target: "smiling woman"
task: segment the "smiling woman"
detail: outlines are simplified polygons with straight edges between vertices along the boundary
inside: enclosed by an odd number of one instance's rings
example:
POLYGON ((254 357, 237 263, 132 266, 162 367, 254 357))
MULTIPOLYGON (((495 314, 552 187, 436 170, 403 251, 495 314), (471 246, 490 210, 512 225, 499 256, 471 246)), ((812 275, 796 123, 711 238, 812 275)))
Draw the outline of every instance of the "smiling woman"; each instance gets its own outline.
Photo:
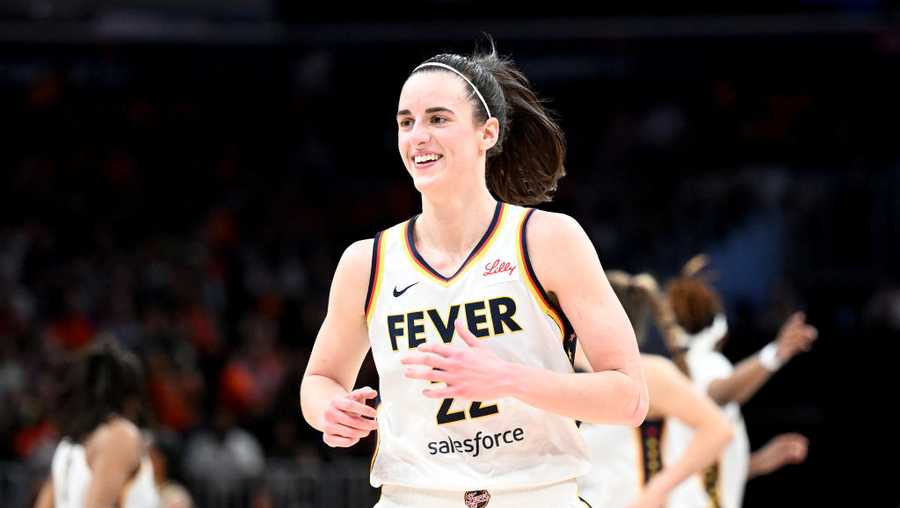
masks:
POLYGON ((383 490, 377 508, 484 506, 581 506, 575 479, 589 468, 587 451, 574 420, 637 426, 647 413, 647 393, 633 331, 604 274, 596 252, 580 225, 573 218, 523 207, 550 200, 564 171, 564 136, 512 62, 493 53, 471 56, 441 54, 414 68, 402 88, 397 109, 398 149, 403 163, 421 197, 423 213, 348 247, 336 269, 327 312, 309 361, 301 389, 303 415, 330 446, 348 447, 377 428, 379 441, 369 480, 383 490), (353 389, 361 362, 371 347, 380 378, 379 393, 369 387, 353 389), (577 337, 595 372, 575 374, 572 365, 577 337), (380 395, 378 412, 364 402, 380 395))
MULTIPOLYGON (((431 86, 449 86, 443 90, 432 89, 431 93, 444 97, 447 103, 430 105, 424 108, 424 121, 436 128, 458 120, 461 110, 470 111, 473 125, 497 130, 490 133, 495 137, 486 151, 486 181, 488 189, 502 201, 524 205, 533 205, 550 200, 560 178, 564 176, 565 141, 563 133, 531 89, 527 78, 509 62, 492 52, 470 58, 449 54, 435 56, 414 69, 404 88, 408 98, 425 98, 421 91, 431 86), (458 80, 446 80, 447 73, 457 76, 458 80), (459 79, 467 87, 461 90, 459 79)), ((439 152, 430 152, 414 143, 423 133, 422 126, 415 130, 417 120, 410 109, 402 108, 397 113, 399 151, 408 169, 426 169, 447 154, 439 152)), ((474 161, 469 161, 468 167, 475 167, 474 161)))

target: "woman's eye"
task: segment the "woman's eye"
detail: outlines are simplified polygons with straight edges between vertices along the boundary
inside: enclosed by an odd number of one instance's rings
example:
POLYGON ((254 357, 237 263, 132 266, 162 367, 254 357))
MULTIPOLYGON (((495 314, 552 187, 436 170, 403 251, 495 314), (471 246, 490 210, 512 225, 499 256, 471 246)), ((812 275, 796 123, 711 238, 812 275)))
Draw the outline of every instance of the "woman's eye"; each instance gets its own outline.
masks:
POLYGON ((412 125, 412 120, 410 119, 403 119, 398 122, 399 126, 404 128, 412 125))
POLYGON ((446 123, 447 119, 445 117, 439 116, 434 116, 436 117, 432 117, 432 123, 441 124, 446 123))

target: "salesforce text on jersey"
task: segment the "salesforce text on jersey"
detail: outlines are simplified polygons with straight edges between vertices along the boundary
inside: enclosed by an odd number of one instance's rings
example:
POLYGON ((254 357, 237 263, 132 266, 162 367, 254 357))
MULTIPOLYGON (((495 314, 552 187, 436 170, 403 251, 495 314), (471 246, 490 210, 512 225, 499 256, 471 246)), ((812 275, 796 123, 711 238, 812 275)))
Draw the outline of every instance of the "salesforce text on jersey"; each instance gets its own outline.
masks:
POLYGON ((470 454, 474 457, 478 457, 482 451, 516 443, 525 440, 524 429, 520 428, 490 434, 487 434, 479 430, 473 438, 465 439, 461 441, 448 438, 441 441, 433 441, 428 443, 429 455, 444 454, 465 453, 470 454))

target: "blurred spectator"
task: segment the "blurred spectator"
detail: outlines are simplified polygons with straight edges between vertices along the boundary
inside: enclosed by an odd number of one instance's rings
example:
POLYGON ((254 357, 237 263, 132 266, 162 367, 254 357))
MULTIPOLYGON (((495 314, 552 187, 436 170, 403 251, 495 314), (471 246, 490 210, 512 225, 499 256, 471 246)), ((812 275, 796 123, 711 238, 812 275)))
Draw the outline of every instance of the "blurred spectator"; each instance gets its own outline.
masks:
POLYGON ((224 404, 217 407, 213 417, 211 429, 198 431, 189 439, 184 456, 184 468, 193 485, 202 489, 197 496, 206 504, 214 504, 213 500, 247 496, 255 487, 263 472, 265 461, 261 446, 254 436, 236 425, 231 411, 224 404))
POLYGON ((193 500, 186 488, 172 478, 171 469, 178 466, 178 439, 177 434, 157 433, 155 439, 151 439, 150 456, 153 465, 154 477, 160 497, 160 508, 193 508, 193 500))

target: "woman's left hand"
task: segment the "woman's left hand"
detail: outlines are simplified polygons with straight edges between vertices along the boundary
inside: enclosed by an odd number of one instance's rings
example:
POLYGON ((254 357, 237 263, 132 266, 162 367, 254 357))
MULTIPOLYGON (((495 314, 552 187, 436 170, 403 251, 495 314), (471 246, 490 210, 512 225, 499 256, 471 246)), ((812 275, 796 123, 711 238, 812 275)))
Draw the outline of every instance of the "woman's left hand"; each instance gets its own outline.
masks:
POLYGON ((402 364, 413 367, 405 369, 405 377, 437 382, 447 385, 442 388, 427 388, 421 393, 430 398, 460 398, 468 400, 493 400, 511 395, 515 385, 512 379, 513 364, 502 359, 489 348, 484 345, 466 328, 461 319, 457 319, 455 323, 456 332, 468 346, 462 347, 455 347, 445 344, 424 344, 400 360, 402 364), (420 365, 427 368, 413 368, 420 365))

